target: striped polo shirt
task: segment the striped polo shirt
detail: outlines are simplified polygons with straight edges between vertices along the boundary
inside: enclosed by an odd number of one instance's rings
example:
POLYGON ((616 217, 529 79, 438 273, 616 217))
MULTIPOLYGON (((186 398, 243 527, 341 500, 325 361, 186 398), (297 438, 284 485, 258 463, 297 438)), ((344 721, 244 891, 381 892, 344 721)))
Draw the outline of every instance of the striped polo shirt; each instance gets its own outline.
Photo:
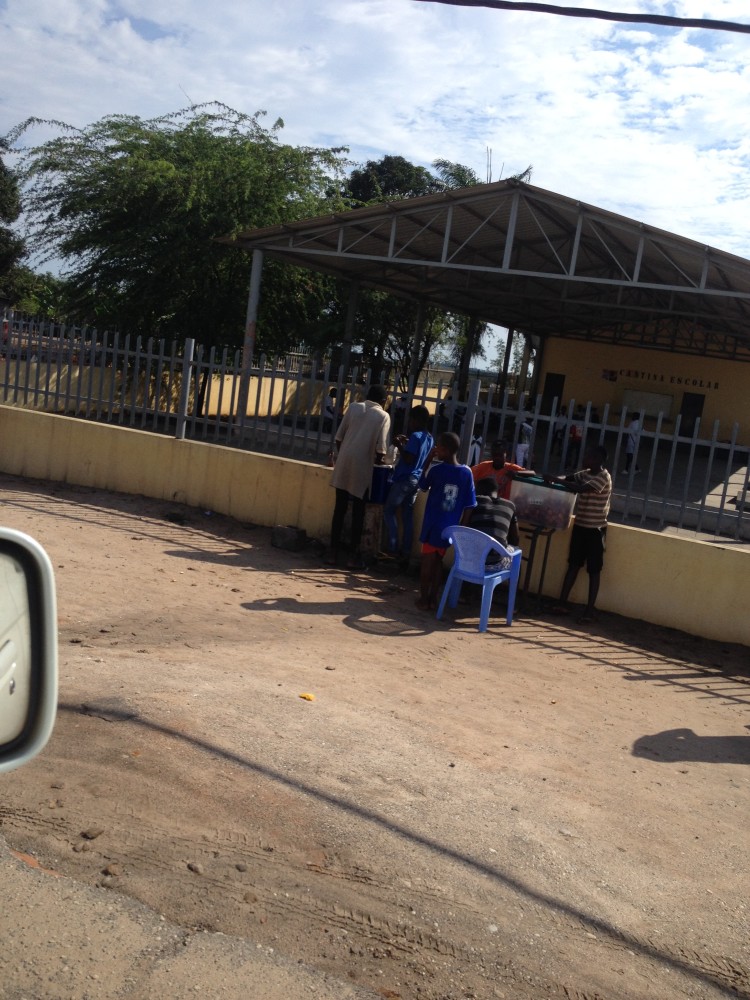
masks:
MULTIPOLYGON (((495 498, 481 495, 476 497, 477 505, 473 509, 467 526, 486 533, 495 539, 508 548, 508 532, 512 522, 515 518, 515 507, 512 502, 499 497, 495 498)), ((496 551, 492 551, 487 555, 486 564, 494 564, 500 562, 502 557, 496 551)))
POLYGON ((590 484, 594 486, 594 491, 579 493, 576 500, 575 517, 575 522, 579 527, 596 528, 605 527, 610 507, 610 501, 612 489, 612 482, 610 474, 603 468, 596 475, 585 469, 573 473, 572 480, 579 485, 590 484))

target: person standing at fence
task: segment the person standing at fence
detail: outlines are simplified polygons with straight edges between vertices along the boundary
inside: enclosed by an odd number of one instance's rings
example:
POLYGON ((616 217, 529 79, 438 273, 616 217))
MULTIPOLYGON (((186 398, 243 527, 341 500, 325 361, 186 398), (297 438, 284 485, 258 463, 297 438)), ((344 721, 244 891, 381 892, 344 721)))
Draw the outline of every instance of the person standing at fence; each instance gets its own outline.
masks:
POLYGON ((337 391, 336 387, 331 387, 326 395, 324 402, 323 421, 323 433, 328 434, 334 429, 336 420, 337 391))
MULTIPOLYGON (((626 428, 626 437, 625 441, 626 451, 626 461, 623 473, 628 474, 631 468, 640 436, 641 426, 639 415, 632 411, 629 416, 629 422, 626 428)), ((634 472, 639 474, 640 468, 636 465, 634 472)))
POLYGON ((530 421, 529 415, 525 414, 519 428, 518 442, 516 448, 516 464, 522 468, 527 468, 529 461, 529 451, 533 431, 533 427, 530 421))
POLYGON ((564 482, 569 490, 577 493, 574 524, 572 529, 567 570, 563 581, 559 602, 550 609, 551 613, 561 615, 570 614, 568 599, 581 567, 586 564, 589 579, 587 604, 578 622, 584 625, 593 622, 596 617, 595 606, 599 588, 605 548, 607 517, 609 512, 612 487, 611 477, 605 466, 607 459, 607 450, 602 446, 597 445, 587 449, 584 459, 584 468, 571 474, 560 477, 542 474, 546 483, 564 482))
POLYGON ((394 469, 392 481, 384 508, 383 516, 387 534, 388 554, 398 555, 400 567, 406 569, 409 563, 413 537, 413 510, 424 465, 434 443, 432 436, 427 429, 430 419, 428 408, 419 404, 411 409, 407 425, 408 435, 398 434, 392 440, 400 455, 394 469), (400 512, 401 522, 401 538, 400 543, 396 512, 400 512))
POLYGON ((467 460, 467 464, 471 467, 480 462, 483 448, 483 437, 480 429, 481 424, 475 426, 470 442, 467 460))
POLYGON ((551 450, 551 455, 562 455, 565 431, 567 424, 567 411, 563 403, 561 403, 554 421, 553 428, 553 438, 551 450))
POLYGON ((402 394, 395 399, 388 411, 391 419, 391 430, 392 438, 399 436, 408 431, 407 427, 408 417, 408 395, 402 394))
POLYGON ((360 550, 366 504, 371 486, 374 465, 383 464, 387 452, 390 418, 383 408, 387 397, 387 389, 382 385, 371 385, 365 402, 352 402, 345 413, 335 439, 335 463, 330 483, 337 491, 331 526, 331 548, 327 561, 329 565, 336 565, 339 558, 345 517, 350 501, 352 505, 350 549, 348 568, 364 568, 360 550))
POLYGON ((569 445, 566 468, 574 468, 578 465, 583 438, 583 426, 585 418, 585 411, 582 406, 578 406, 575 411, 573 420, 570 427, 569 438, 569 445))

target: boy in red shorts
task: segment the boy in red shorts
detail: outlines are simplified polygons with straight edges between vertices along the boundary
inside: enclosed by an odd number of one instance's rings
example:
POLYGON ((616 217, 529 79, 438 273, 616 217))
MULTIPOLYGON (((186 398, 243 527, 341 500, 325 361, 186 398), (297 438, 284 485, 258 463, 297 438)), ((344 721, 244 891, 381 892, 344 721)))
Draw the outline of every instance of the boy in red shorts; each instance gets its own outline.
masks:
POLYGON ((422 544, 420 576, 420 595, 416 602, 419 609, 428 610, 435 607, 442 579, 442 563, 447 547, 442 531, 447 527, 466 522, 472 508, 477 505, 473 478, 469 467, 458 462, 457 455, 460 445, 459 437, 450 431, 439 435, 437 444, 428 455, 420 483, 420 489, 428 491, 420 537, 422 544), (439 464, 431 465, 436 457, 439 464))

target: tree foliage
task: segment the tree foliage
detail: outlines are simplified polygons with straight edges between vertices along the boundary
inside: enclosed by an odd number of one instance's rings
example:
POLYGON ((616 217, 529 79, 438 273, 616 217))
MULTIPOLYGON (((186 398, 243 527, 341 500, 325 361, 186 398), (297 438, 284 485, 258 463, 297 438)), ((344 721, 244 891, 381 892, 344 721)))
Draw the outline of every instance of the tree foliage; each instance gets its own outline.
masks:
MULTIPOLYGON (((356 337, 362 349, 365 362, 375 367, 388 366, 395 368, 400 384, 405 385, 415 365, 419 371, 433 355, 449 358, 459 369, 459 393, 465 389, 471 357, 484 356, 482 341, 488 329, 488 325, 466 316, 444 312, 433 305, 425 307, 421 335, 417 333, 418 303, 399 300, 385 293, 364 291, 360 293, 356 325, 356 337)), ((442 158, 435 159, 431 165, 434 173, 399 156, 388 155, 376 161, 371 160, 352 171, 343 189, 344 197, 350 205, 355 206, 415 197, 475 186, 483 183, 477 173, 469 166, 442 158)), ((532 170, 531 165, 512 178, 522 181, 529 181, 532 170)), ((342 325, 345 309, 337 303, 333 308, 339 312, 342 325)))
POLYGON ((50 272, 38 273, 26 264, 16 264, 0 280, 0 298, 5 298, 15 310, 37 318, 62 321, 67 320, 67 281, 50 272))
MULTIPOLYGON (((249 230, 360 205, 425 195, 482 183, 472 168, 444 159, 433 160, 432 171, 392 154, 354 168, 346 178, 345 150, 296 147, 280 142, 281 120, 266 128, 261 124, 262 112, 249 116, 213 102, 149 120, 123 115, 108 116, 80 130, 55 122, 55 139, 19 148, 38 121, 30 118, 3 140, 19 153, 29 248, 42 263, 60 257, 67 265, 61 283, 46 275, 33 282, 25 269, 14 268, 15 297, 61 317, 153 336, 181 338, 191 336, 204 345, 239 344, 243 334, 250 263, 247 254, 216 239, 249 230)), ((323 350, 341 342, 348 292, 344 282, 269 259, 265 264, 258 327, 258 349, 280 353, 299 343, 323 350)), ((369 364, 396 366, 402 381, 438 347, 453 343, 457 359, 478 350, 483 326, 425 306, 420 338, 415 338, 419 303, 396 300, 384 293, 362 292, 354 334, 369 364)), ((0 176, 0 221, 18 212, 17 181, 4 168, 0 176)), ((0 228, 0 268, 4 233, 0 228)), ((527 180, 531 167, 517 178, 527 180)))
POLYGON ((432 166, 443 189, 454 189, 473 186, 482 183, 480 178, 473 169, 465 165, 439 158, 432 162, 432 166))
MULTIPOLYGON (((17 178, 0 157, 0 294, 7 298, 7 277, 24 253, 24 245, 22 239, 15 234, 8 224, 13 223, 19 216, 21 207, 19 189, 17 178)), ((0 154, 4 152, 7 147, 0 140, 0 154)))
POLYGON ((376 161, 371 160, 351 172, 345 186, 345 193, 350 203, 363 205, 387 201, 421 196, 438 192, 440 188, 440 181, 425 168, 412 163, 401 156, 387 155, 376 161))
MULTIPOLYGON (((59 135, 49 141, 20 150, 30 247, 45 260, 60 256, 67 264, 69 312, 104 326, 113 325, 145 334, 169 337, 193 336, 204 344, 238 343, 242 337, 250 265, 246 253, 214 241, 246 229, 277 224, 331 210, 331 192, 337 190, 346 164, 342 150, 296 147, 279 142, 280 120, 268 129, 259 122, 263 112, 250 116, 213 102, 149 120, 123 115, 108 116, 80 130, 57 123, 59 135)), ((298 336, 298 330, 316 321, 321 303, 330 292, 324 279, 294 269, 269 266, 264 276, 260 329, 267 340, 258 347, 272 348, 298 336)), ((16 143, 37 122, 30 120, 17 127, 9 138, 16 143)))
POLYGON ((416 374, 422 370, 436 346, 450 339, 452 335, 451 317, 438 307, 432 306, 424 307, 421 327, 418 331, 419 304, 415 302, 398 299, 388 293, 369 291, 361 294, 355 326, 355 336, 362 347, 365 362, 377 370, 387 367, 394 369, 394 381, 404 389, 408 384, 410 373, 416 374))

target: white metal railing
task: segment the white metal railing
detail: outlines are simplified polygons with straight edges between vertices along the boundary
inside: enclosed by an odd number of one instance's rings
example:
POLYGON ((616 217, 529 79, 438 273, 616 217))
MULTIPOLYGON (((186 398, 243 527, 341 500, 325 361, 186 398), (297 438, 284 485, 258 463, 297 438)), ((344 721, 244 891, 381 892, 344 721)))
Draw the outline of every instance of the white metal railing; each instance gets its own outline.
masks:
MULTIPOLYGON (((316 462, 326 462, 341 413, 355 394, 364 394, 372 379, 385 380, 389 375, 355 367, 346 371, 320 356, 296 352, 288 358, 258 357, 247 375, 247 411, 237 412, 244 374, 239 350, 205 348, 189 340, 183 345, 37 321, 11 315, 3 318, 0 330, 0 400, 10 404, 316 462), (335 390, 336 420, 326 420, 323 406, 330 391, 335 390)), ((489 380, 473 379, 465 402, 451 397, 452 372, 442 369, 410 391, 396 394, 391 407, 394 431, 401 430, 410 407, 425 403, 433 414, 432 431, 453 430, 461 435, 464 461, 472 445, 485 453, 494 438, 506 438, 514 451, 524 413, 528 413, 532 429, 530 454, 533 467, 560 473, 572 467, 592 442, 607 447, 614 482, 613 519, 657 530, 674 527, 738 541, 750 540, 750 506, 747 445, 740 445, 740 427, 735 422, 728 436, 720 437, 718 421, 706 428, 699 420, 687 428, 679 416, 668 430, 661 414, 640 431, 630 473, 623 474, 626 436, 625 414, 606 406, 599 415, 590 402, 569 401, 563 414, 544 412, 542 397, 519 396, 489 380), (580 444, 570 435, 573 426, 580 430, 580 444)))

